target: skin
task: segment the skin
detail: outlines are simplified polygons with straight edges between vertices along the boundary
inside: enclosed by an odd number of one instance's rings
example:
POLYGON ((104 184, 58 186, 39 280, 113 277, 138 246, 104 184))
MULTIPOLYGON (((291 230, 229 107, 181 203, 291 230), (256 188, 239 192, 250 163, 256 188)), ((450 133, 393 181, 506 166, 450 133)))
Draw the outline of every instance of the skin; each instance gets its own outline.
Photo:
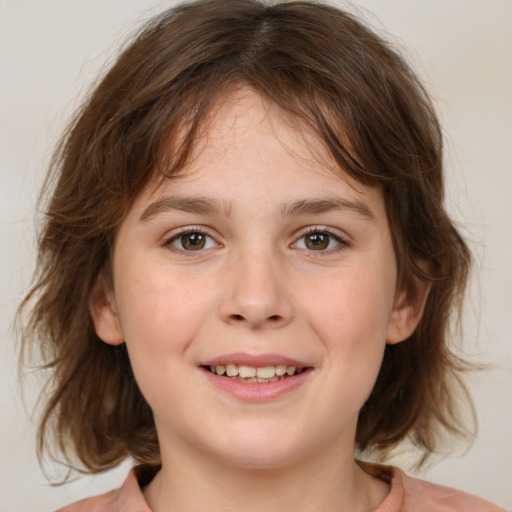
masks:
POLYGON ((162 469, 143 492, 152 510, 263 510, 344 511, 375 510, 388 494, 389 486, 363 472, 354 462, 355 433, 358 414, 376 380, 386 343, 399 343, 411 334, 419 321, 424 300, 410 302, 396 290, 396 262, 381 190, 353 182, 319 162, 330 162, 327 152, 313 158, 307 147, 322 147, 315 137, 295 128, 280 112, 247 88, 233 93, 220 105, 181 177, 150 185, 140 194, 118 231, 113 257, 113 290, 98 282, 89 305, 98 336, 109 344, 126 343, 137 382, 152 409, 161 446, 162 469), (306 362, 310 370, 302 386, 280 397, 261 403, 245 402, 213 386, 200 367, 202 362, 234 351, 252 355, 277 354, 306 362), (337 208, 289 208, 316 201, 338 202, 337 208), (184 246, 200 232, 206 244, 198 250, 185 250, 184 246), (214 208, 198 211, 189 198, 206 198, 214 208))

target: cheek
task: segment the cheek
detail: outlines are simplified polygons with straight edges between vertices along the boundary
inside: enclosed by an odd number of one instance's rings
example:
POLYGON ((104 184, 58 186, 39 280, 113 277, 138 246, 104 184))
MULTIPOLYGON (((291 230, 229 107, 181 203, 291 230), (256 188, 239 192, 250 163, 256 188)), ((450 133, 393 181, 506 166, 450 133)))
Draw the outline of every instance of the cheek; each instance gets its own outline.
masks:
POLYGON ((374 339, 384 343, 391 314, 394 298, 394 280, 392 275, 390 280, 378 270, 374 271, 366 269, 358 270, 352 268, 336 276, 332 276, 323 286, 316 289, 316 293, 311 294, 309 301, 310 316, 327 338, 350 339, 359 346, 368 344, 374 339))
POLYGON ((123 274, 116 289, 116 302, 118 306, 121 324, 128 332, 135 331, 143 332, 161 329, 170 330, 176 323, 188 325, 187 318, 195 316, 209 298, 209 285, 204 279, 200 282, 192 276, 181 273, 165 264, 132 258, 124 264, 120 262, 118 266, 119 274, 123 274))
POLYGON ((176 356, 183 354, 205 321, 205 317, 213 310, 212 304, 214 287, 203 279, 200 283, 193 277, 171 272, 161 264, 149 265, 145 262, 138 262, 135 258, 127 264, 118 266, 119 272, 123 272, 123 279, 119 280, 120 285, 116 289, 116 299, 121 327, 136 372, 145 371, 156 365, 168 373, 175 362, 179 360, 176 356))
POLYGON ((316 293, 311 302, 310 317, 313 328, 323 344, 328 356, 327 360, 334 380, 333 386, 344 386, 348 393, 343 396, 353 396, 355 402, 364 402, 371 390, 379 371, 383 355, 394 296, 394 285, 393 274, 389 280, 380 271, 372 272, 367 270, 359 272, 351 268, 350 277, 344 276, 331 280, 327 289, 322 293, 316 293))
POLYGON ((134 262, 134 267, 125 266, 123 283, 116 291, 119 298, 118 305, 120 321, 135 378, 140 389, 153 411, 161 413, 169 408, 169 403, 179 403, 184 391, 184 383, 190 381, 192 365, 185 364, 190 357, 190 346, 205 322, 205 318, 212 309, 211 305, 212 297, 203 281, 202 293, 198 293, 197 283, 192 279, 176 275, 169 275, 160 269, 140 266, 134 262), (136 267, 139 271, 136 276, 133 271, 136 267))

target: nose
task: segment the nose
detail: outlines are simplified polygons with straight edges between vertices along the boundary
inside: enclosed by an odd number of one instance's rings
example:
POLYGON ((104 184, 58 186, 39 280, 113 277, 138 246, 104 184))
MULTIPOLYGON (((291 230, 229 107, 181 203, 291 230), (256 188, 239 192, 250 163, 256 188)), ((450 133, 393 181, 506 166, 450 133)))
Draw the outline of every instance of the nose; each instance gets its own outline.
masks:
POLYGON ((222 286, 223 294, 219 304, 219 313, 222 320, 232 325, 245 326, 254 330, 279 328, 287 325, 293 317, 293 308, 286 270, 279 263, 277 256, 265 255, 258 253, 242 255, 234 255, 231 261, 226 263, 227 267, 222 286))

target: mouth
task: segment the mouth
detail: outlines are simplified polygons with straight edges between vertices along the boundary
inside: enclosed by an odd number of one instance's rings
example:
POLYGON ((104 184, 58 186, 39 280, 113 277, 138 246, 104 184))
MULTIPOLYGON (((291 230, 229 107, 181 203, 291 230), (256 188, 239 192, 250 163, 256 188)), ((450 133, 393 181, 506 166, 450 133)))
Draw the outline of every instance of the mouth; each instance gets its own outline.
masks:
POLYGON ((257 367, 240 364, 228 363, 227 364, 211 365, 206 365, 202 367, 214 375, 223 377, 234 381, 250 383, 270 383, 280 381, 300 374, 308 370, 308 367, 304 367, 290 366, 282 364, 261 366, 257 367))
POLYGON ((278 354, 251 354, 240 352, 221 355, 214 358, 201 362, 199 366, 209 383, 215 388, 239 401, 251 403, 263 403, 282 399, 302 388, 311 381, 315 368, 304 361, 294 359, 278 354))

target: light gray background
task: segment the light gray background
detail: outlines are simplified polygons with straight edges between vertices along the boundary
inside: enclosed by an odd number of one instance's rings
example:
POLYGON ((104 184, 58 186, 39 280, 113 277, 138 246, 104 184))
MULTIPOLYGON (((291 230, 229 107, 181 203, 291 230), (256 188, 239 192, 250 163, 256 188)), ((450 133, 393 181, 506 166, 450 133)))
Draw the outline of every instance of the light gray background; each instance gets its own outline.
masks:
MULTIPOLYGON (((474 357, 494 365, 492 370, 476 375, 470 381, 480 419, 480 433, 472 449, 465 455, 447 459, 420 475, 425 478, 472 492, 512 509, 512 345, 511 341, 512 239, 512 2, 508 0, 362 0, 354 3, 373 24, 391 35, 415 65, 435 99, 447 134, 448 199, 452 215, 460 221, 476 255, 477 271, 465 321, 466 350, 474 357)), ((34 452, 34 427, 27 413, 37 396, 38 384, 31 377, 24 405, 17 385, 15 343, 12 322, 15 308, 27 288, 33 267, 35 240, 35 203, 50 151, 72 110, 79 105, 79 100, 124 38, 141 21, 172 2, 141 0, 75 1, 55 0, 0 0, 0 256, 0 346, 0 512, 26 512, 52 510, 79 498, 120 485, 129 464, 105 476, 87 478, 63 488, 50 488, 39 470, 34 452)))

